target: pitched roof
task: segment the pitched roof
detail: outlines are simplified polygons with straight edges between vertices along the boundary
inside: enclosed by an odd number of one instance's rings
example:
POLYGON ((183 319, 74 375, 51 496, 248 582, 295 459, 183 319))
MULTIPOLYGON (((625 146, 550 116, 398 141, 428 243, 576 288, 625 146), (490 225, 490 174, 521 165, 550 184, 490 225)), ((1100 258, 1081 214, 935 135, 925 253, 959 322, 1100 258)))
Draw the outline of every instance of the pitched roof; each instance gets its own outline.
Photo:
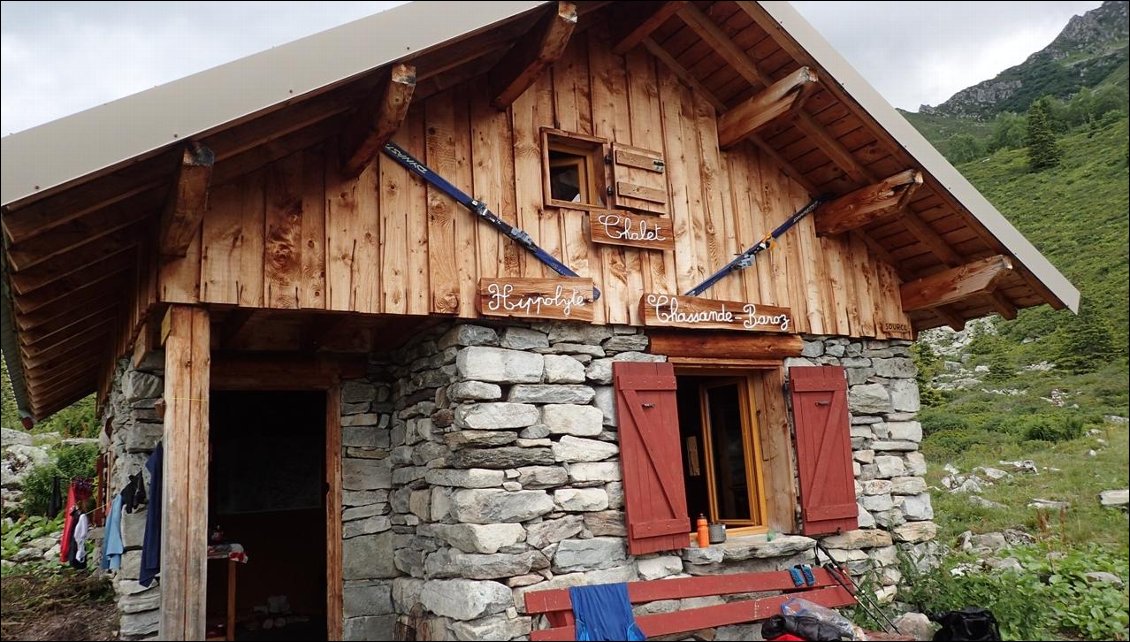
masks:
MULTIPOLYGON (((22 407, 42 417, 93 390, 100 364, 123 347, 112 326, 137 314, 128 294, 135 285, 146 231, 161 209, 175 173, 184 141, 201 141, 216 152, 215 185, 336 134, 349 111, 359 105, 395 61, 411 62, 418 69, 415 100, 486 73, 545 11, 539 2, 480 2, 471 13, 464 3, 426 2, 398 7, 0 140, 4 242, 0 336, 22 407), (51 329, 50 339, 36 343, 32 359, 21 348, 29 324, 51 329), (67 362, 66 373, 52 369, 67 362), (36 369, 25 381, 24 368, 36 369)), ((816 69, 822 81, 795 119, 782 119, 759 132, 757 144, 812 194, 842 194, 910 168, 923 172, 925 181, 900 217, 876 221, 861 230, 861 238, 907 282, 993 255, 1008 255, 1017 267, 999 286, 998 295, 910 313, 918 329, 1045 303, 1077 310, 1080 293, 897 113, 787 2, 726 1, 681 3, 642 44, 722 112, 804 65, 816 69)), ((618 21, 620 14, 664 4, 580 2, 578 30, 589 20, 618 21)))

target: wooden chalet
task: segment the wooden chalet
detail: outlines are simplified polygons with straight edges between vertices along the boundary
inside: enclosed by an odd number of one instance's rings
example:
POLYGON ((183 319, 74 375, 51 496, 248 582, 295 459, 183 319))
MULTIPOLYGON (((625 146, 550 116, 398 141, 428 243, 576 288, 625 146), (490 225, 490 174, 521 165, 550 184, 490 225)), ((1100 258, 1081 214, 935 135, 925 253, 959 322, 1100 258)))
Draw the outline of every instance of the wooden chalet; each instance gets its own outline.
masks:
MULTIPOLYGON (((94 392, 105 421, 105 487, 110 498, 162 441, 164 475, 159 609, 126 612, 123 636, 200 639, 229 611, 221 636, 261 625, 267 596, 288 595, 290 612, 273 618, 324 639, 522 637, 543 625, 526 611, 525 593, 577 584, 767 570, 824 537, 861 571, 894 566, 894 545, 918 546, 933 537, 909 344, 918 331, 1044 304, 1077 310, 1079 292, 844 61, 786 2, 549 2, 413 3, 2 139, 3 346, 22 414, 39 420, 94 392), (815 200, 815 207, 752 261, 694 297, 686 294, 815 200), (231 572, 209 564, 206 542, 215 522, 245 545, 251 562, 231 572), (687 544, 698 514, 731 530, 716 556, 687 544), (424 179, 436 174, 497 215, 500 227, 424 179), (517 228, 574 274, 564 276, 499 228, 517 228)), ((125 563, 117 586, 124 604, 145 594, 125 563)), ((735 625, 709 613, 693 620, 697 626, 735 625)), ((127 537, 127 560, 142 544, 127 537)))

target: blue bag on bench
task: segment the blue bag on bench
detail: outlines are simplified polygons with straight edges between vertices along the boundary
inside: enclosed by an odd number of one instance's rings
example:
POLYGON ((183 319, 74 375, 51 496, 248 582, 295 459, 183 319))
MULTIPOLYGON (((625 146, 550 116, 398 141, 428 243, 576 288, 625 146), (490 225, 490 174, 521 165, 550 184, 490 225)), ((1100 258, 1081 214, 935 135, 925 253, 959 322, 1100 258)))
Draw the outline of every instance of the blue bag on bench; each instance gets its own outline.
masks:
POLYGON ((575 619, 576 641, 594 641, 617 640, 639 641, 647 639, 636 623, 628 596, 626 583, 570 587, 569 592, 575 619))

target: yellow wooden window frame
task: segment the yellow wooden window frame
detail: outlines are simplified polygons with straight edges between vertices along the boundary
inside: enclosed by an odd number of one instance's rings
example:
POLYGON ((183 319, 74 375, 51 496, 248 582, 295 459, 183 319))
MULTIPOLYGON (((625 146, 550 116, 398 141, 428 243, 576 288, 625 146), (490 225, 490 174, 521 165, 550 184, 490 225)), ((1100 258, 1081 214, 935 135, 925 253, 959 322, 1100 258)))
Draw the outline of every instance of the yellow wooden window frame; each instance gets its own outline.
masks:
POLYGON ((606 181, 604 160, 609 142, 602 138, 547 128, 542 128, 543 181, 543 198, 546 206, 580 210, 608 210, 607 197, 604 192, 606 181), (551 179, 551 169, 577 165, 581 203, 553 198, 551 179), (551 158, 551 154, 563 154, 565 157, 551 158))

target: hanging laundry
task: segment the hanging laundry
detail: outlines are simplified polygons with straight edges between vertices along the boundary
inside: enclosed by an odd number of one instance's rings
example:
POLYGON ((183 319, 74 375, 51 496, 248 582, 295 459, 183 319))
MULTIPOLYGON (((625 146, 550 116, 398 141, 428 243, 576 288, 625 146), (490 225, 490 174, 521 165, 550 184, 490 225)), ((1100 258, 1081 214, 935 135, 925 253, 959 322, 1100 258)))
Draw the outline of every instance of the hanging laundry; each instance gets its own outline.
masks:
POLYGON ((139 582, 143 586, 149 587, 160 572, 161 552, 163 453, 163 445, 159 442, 145 465, 150 477, 150 484, 146 525, 143 539, 141 564, 139 582))
POLYGON ((68 488, 67 498, 64 507, 64 519, 63 532, 60 544, 60 562, 66 564, 70 558, 75 520, 76 506, 75 485, 71 484, 68 488))
POLYGON ((60 479, 58 475, 52 477, 52 485, 48 509, 48 517, 53 519, 63 507, 60 479))
POLYGON ((114 498, 109 515, 104 528, 103 551, 99 566, 103 570, 111 570, 115 571, 120 570, 121 558, 124 553, 124 547, 121 528, 121 519, 123 504, 123 498, 121 493, 114 498))
POLYGON ((74 554, 71 563, 72 567, 81 569, 86 568, 86 542, 89 535, 89 519, 86 513, 79 513, 73 533, 74 541, 74 554))
POLYGON ((132 513, 147 502, 143 473, 140 471, 129 476, 129 481, 120 494, 122 498, 125 512, 132 513))

